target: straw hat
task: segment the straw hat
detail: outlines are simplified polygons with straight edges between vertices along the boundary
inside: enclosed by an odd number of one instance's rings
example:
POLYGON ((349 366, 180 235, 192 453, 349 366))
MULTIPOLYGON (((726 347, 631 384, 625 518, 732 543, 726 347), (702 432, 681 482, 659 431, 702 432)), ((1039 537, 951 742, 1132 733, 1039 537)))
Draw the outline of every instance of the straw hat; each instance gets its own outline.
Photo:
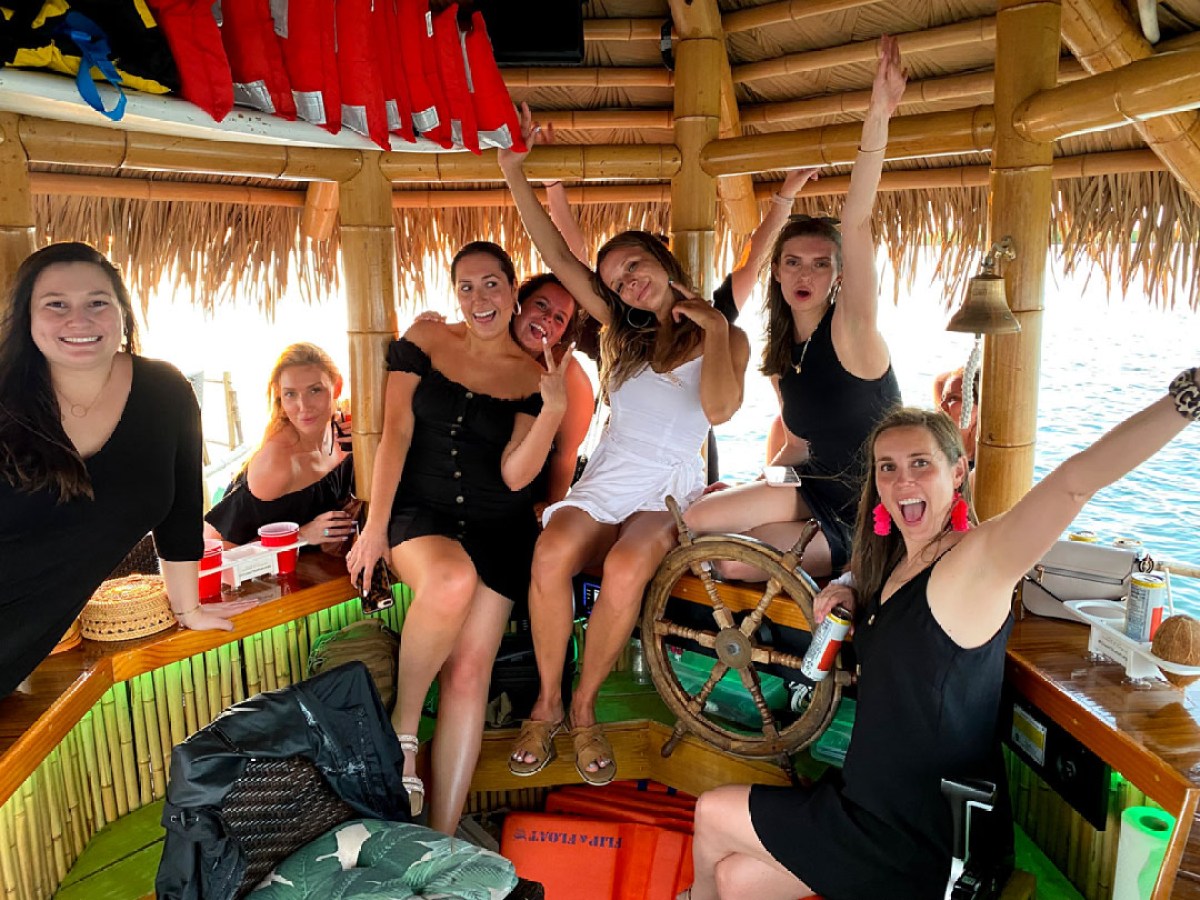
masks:
POLYGON ((175 625, 177 621, 172 613, 162 578, 154 575, 135 574, 104 582, 87 603, 80 617, 83 636, 91 640, 106 641, 119 641, 145 637, 175 625))

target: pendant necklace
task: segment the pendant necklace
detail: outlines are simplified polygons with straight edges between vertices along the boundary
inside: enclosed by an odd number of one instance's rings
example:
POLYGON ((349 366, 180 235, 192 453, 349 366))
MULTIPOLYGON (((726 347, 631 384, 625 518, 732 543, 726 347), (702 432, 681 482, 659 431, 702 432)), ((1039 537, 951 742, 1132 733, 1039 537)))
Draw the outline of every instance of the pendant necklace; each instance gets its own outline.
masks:
POLYGON ((79 418, 84 418, 97 403, 105 391, 111 379, 115 365, 115 356, 104 381, 100 388, 89 404, 74 403, 59 390, 55 389, 61 401, 65 401, 72 417, 79 418))
POLYGON ((792 368, 797 375, 801 374, 804 359, 812 339, 812 335, 804 342, 798 362, 792 364, 792 368))

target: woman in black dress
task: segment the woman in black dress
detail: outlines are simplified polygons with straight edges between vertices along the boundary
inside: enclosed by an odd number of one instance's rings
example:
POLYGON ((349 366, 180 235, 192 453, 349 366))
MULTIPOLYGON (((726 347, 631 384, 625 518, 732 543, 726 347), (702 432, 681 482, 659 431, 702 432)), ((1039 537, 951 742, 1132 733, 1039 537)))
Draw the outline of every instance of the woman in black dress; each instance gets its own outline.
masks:
POLYGON ((347 560, 352 582, 368 576, 377 559, 387 553, 398 576, 414 590, 400 650, 398 696, 392 722, 406 754, 406 782, 416 813, 422 804, 424 788, 415 777, 416 733, 425 696, 434 676, 439 678, 439 710, 432 757, 434 782, 429 825, 452 835, 457 825, 480 748, 491 666, 514 603, 526 601, 537 525, 529 486, 543 466, 567 404, 563 375, 571 357, 557 363, 548 351, 545 370, 515 343, 508 327, 515 308, 515 275, 511 259, 495 244, 475 241, 458 251, 450 270, 464 322, 452 325, 419 320, 389 348, 383 436, 375 461, 368 519, 347 560))
POLYGON ((300 535, 308 544, 332 550, 341 547, 353 532, 353 514, 346 509, 354 489, 352 452, 342 446, 344 436, 334 418, 336 400, 342 390, 342 377, 335 363, 321 348, 307 342, 287 346, 273 366, 268 385, 270 416, 261 445, 232 482, 223 497, 206 515, 206 536, 218 538, 233 546, 257 540, 259 526, 279 521, 300 523, 300 535))
POLYGON ((817 893, 829 900, 856 900, 880 897, 919 900, 943 896, 951 864, 951 811, 940 790, 941 778, 979 778, 1003 784, 997 725, 1013 585, 1041 558, 1094 493, 1145 461, 1200 415, 1200 369, 1188 369, 1171 382, 1169 393, 1054 470, 1007 512, 973 528, 967 460, 957 425, 941 412, 902 408, 888 417, 870 438, 870 467, 859 505, 853 564, 855 590, 833 585, 817 597, 816 616, 821 619, 837 601, 855 612, 855 647, 860 666, 857 717, 840 779, 826 779, 811 788, 727 786, 702 795, 696 808, 695 883, 683 896, 692 900, 741 897, 788 900, 817 893))
POLYGON ((170 364, 139 357, 136 326, 129 294, 115 266, 96 249, 84 243, 54 243, 30 255, 18 269, 5 317, 0 323, 0 586, 0 612, 6 624, 0 631, 0 697, 9 694, 47 655, 100 584, 143 537, 152 530, 172 610, 185 628, 231 630, 228 616, 248 607, 246 603, 198 605, 198 561, 202 552, 201 522, 202 498, 200 417, 194 394, 185 378, 170 364))

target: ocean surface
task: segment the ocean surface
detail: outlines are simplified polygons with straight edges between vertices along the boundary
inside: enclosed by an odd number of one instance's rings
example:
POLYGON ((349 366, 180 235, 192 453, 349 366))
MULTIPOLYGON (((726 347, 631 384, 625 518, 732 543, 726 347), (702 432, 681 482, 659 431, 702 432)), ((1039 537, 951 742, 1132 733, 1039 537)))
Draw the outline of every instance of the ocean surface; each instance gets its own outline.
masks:
MULTIPOLYGON (((1102 276, 1066 278, 1058 273, 1052 259, 1043 330, 1035 477, 1039 477, 1164 392, 1171 378, 1182 368, 1200 364, 1200 313, 1152 308, 1142 294, 1107 298, 1102 276)), ((273 323, 251 307, 230 305, 208 318, 185 302, 166 295, 153 299, 142 336, 145 354, 168 359, 188 373, 205 370, 210 378, 231 371, 247 440, 255 444, 265 421, 265 382, 275 356, 286 344, 307 339, 320 344, 347 369, 346 314, 341 297, 316 306, 292 297, 279 305, 273 323)), ((1193 426, 1142 467, 1094 497, 1071 528, 1094 530, 1106 544, 1116 537, 1139 538, 1154 557, 1200 565, 1200 426, 1193 426)), ((932 381, 937 374, 964 364, 972 344, 971 336, 944 332, 948 317, 943 298, 928 287, 933 278, 918 277, 912 290, 901 285, 899 305, 892 304, 893 286, 886 276, 882 286, 881 323, 906 404, 933 406, 932 381)), ((751 298, 740 321, 753 342, 744 406, 731 421, 717 429, 721 474, 726 481, 749 480, 757 475, 763 464, 765 436, 778 407, 769 383, 756 373, 762 342, 761 299, 751 298)), ((1200 580, 1173 578, 1176 609, 1200 616, 1200 580)), ((206 435, 220 440, 225 432, 223 403, 213 384, 205 408, 206 435)), ((428 306, 453 314, 446 288, 428 306)), ((402 331, 412 314, 400 314, 402 331)))

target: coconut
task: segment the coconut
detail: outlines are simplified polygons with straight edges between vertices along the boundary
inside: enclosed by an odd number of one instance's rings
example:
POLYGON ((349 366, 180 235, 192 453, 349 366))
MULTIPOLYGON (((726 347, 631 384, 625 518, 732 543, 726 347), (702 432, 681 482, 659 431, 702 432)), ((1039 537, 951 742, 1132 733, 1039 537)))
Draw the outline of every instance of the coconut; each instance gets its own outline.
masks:
MULTIPOLYGON (((1167 661, 1192 666, 1200 665, 1200 621, 1186 614, 1180 614, 1169 617, 1161 623, 1154 636, 1151 649, 1153 654, 1167 661)), ((1176 686, 1183 687, 1197 680, 1200 676, 1183 676, 1164 671, 1164 676, 1176 686)))

